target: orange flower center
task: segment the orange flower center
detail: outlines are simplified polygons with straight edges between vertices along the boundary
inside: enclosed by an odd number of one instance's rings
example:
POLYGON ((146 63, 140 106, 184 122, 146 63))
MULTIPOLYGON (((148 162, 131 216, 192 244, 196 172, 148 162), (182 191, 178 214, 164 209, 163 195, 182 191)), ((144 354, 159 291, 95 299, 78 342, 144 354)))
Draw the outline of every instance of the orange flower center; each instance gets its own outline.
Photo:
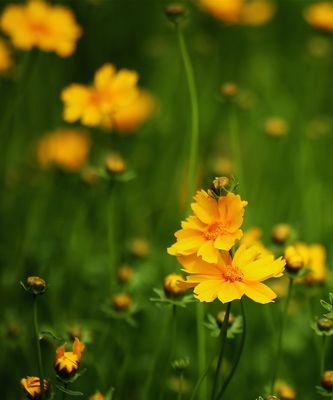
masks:
POLYGON ((229 265, 222 273, 223 279, 229 282, 242 281, 244 276, 241 270, 235 266, 229 265))
POLYGON ((49 30, 45 23, 41 22, 33 22, 30 24, 30 28, 32 32, 36 35, 45 36, 49 34, 49 30))
POLYGON ((211 225, 210 225, 207 230, 203 234, 206 240, 214 240, 219 236, 225 233, 226 230, 224 226, 220 223, 216 223, 211 225))

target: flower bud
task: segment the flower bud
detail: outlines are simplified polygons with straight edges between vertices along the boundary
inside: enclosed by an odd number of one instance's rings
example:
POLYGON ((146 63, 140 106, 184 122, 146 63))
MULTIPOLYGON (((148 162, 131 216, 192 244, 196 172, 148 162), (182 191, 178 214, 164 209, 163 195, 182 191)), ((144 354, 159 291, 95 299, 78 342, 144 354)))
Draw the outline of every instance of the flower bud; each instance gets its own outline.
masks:
POLYGON ((167 275, 164 279, 163 285, 164 291, 167 297, 176 297, 180 296, 185 292, 187 288, 183 285, 180 283, 184 280, 183 276, 176 274, 172 273, 172 274, 167 275))
POLYGON ((126 163, 125 161, 120 154, 116 153, 110 153, 106 159, 105 162, 105 167, 106 171, 110 174, 116 174, 123 173, 126 169, 126 163))
POLYGON ((87 167, 83 169, 81 173, 81 177, 84 182, 89 185, 93 185, 97 183, 100 179, 100 175, 98 173, 97 169, 93 167, 87 167))
POLYGON ((329 391, 332 391, 333 387, 333 371, 325 371, 323 375, 321 380, 321 384, 323 388, 329 391))
POLYGON ((132 304, 132 299, 126 294, 121 294, 123 293, 113 296, 112 301, 113 306, 116 311, 127 311, 130 307, 132 304))
MULTIPOLYGON (((226 311, 222 310, 224 311, 220 311, 216 316, 216 321, 220 328, 222 327, 226 313, 226 311)), ((231 313, 229 314, 228 327, 231 327, 235 321, 235 316, 231 313)))
POLYGON ((31 276, 27 278, 25 287, 31 292, 36 295, 42 294, 45 292, 46 288, 46 284, 45 280, 37 276, 31 276))
POLYGON ((281 382, 277 384, 276 391, 279 399, 282 400, 295 400, 296 398, 296 393, 294 389, 290 386, 287 384, 283 382, 281 382))
POLYGON ((68 331, 68 333, 70 337, 74 342, 75 338, 79 338, 79 340, 82 336, 82 328, 79 326, 72 326, 68 331))
POLYGON ((187 358, 181 358, 176 360, 172 362, 172 368, 176 371, 180 373, 181 372, 182 372, 189 367, 190 363, 190 362, 189 358, 185 357, 187 358))
POLYGON ((331 331, 329 330, 333 329, 333 321, 329 319, 325 318, 321 318, 316 321, 316 322, 318 329, 323 332, 327 331, 331 331))
POLYGON ((65 350, 67 344, 64 344, 57 348, 54 363, 54 367, 56 372, 61 378, 66 379, 70 378, 78 371, 82 357, 86 345, 80 342, 78 338, 75 338, 73 345, 72 351, 69 352, 65 350))
POLYGON ((130 244, 130 250, 133 255, 137 257, 141 257, 142 258, 148 256, 148 255, 150 251, 150 245, 148 241, 144 238, 137 237, 139 238, 134 238, 130 244))
POLYGON ((124 284, 129 282, 131 279, 133 275, 133 268, 127 265, 122 265, 118 270, 117 274, 119 282, 124 284))
POLYGON ((234 83, 230 82, 227 82, 223 84, 220 89, 222 95, 226 97, 231 97, 235 96, 238 92, 238 88, 234 83))
POLYGON ((224 195, 230 185, 230 179, 227 177, 223 176, 221 177, 216 177, 213 181, 209 192, 214 196, 219 196, 224 195))
POLYGON ((291 273, 296 273, 302 269, 305 265, 305 261, 304 256, 295 246, 289 246, 285 249, 284 256, 286 263, 286 269, 291 273))
POLYGON ((291 229, 290 225, 283 223, 279 223, 281 224, 278 224, 273 227, 271 235, 273 242, 280 245, 284 244, 289 238, 291 233, 291 229))
MULTIPOLYGON (((40 378, 38 377, 27 376, 26 378, 21 379, 20 383, 25 393, 30 400, 39 400, 41 399, 41 395, 40 378)), ((48 398, 50 390, 49 384, 47 380, 44 380, 44 392, 48 398)))
POLYGON ((279 137, 283 136, 287 134, 289 129, 288 123, 283 119, 279 117, 271 117, 266 120, 265 125, 265 130, 268 135, 275 137, 279 137))
POLYGON ((165 14, 171 22, 176 23, 184 17, 185 13, 185 9, 181 4, 175 3, 176 4, 171 4, 165 8, 165 14))
POLYGON ((105 400, 105 396, 101 395, 103 394, 99 392, 97 392, 88 399, 90 400, 105 400))

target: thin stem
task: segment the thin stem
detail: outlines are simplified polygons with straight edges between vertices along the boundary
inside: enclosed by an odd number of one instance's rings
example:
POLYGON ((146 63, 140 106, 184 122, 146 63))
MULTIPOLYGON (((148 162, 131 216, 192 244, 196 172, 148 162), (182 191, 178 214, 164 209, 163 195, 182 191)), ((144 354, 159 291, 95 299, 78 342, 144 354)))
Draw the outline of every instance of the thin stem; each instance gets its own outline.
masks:
POLYGON ((218 380, 220 373, 221 368, 225 349, 225 345, 227 337, 227 333, 229 320, 231 305, 232 302, 228 302, 227 305, 226 311, 223 322, 222 326, 221 337, 221 346, 217 365, 214 378, 213 387, 211 398, 213 400, 215 399, 215 396, 217 388, 218 380))
MULTIPOLYGON (((206 370, 206 352, 205 341, 204 318, 204 305, 198 302, 196 305, 196 312, 197 334, 197 340, 198 362, 198 372, 199 376, 203 374, 206 370)), ((199 399, 203 400, 207 399, 207 384, 206 382, 201 385, 199 392, 199 399)))
POLYGON ((184 373, 180 372, 179 379, 179 383, 178 396, 178 400, 181 400, 182 399, 183 385, 183 374, 184 373))
POLYGON ((39 334, 38 320, 37 303, 37 295, 33 295, 33 319, 34 333, 36 349, 37 353, 38 367, 40 383, 41 396, 41 400, 44 400, 45 396, 44 395, 44 373, 42 359, 40 343, 39 334))
POLYGON ((243 352, 245 342, 246 334, 246 321, 245 310, 244 305, 242 299, 240 302, 241 306, 241 310, 243 322, 243 327, 241 341, 235 362, 220 391, 217 397, 217 400, 222 399, 222 397, 233 377, 237 368, 243 352))
POLYGON ((289 281, 287 297, 285 302, 281 319, 280 329, 278 338, 277 353, 274 366, 271 384, 271 393, 274 393, 274 389, 277 376, 278 372, 279 364, 281 356, 282 347, 283 335, 285 325, 290 301, 292 292, 293 284, 294 281, 293 278, 289 278, 289 281))
POLYGON ((215 354, 213 354, 213 356, 210 361, 207 365, 206 369, 203 372, 197 381, 191 396, 190 400, 194 400, 202 382, 207 375, 215 357, 215 354))
POLYGON ((321 363, 320 365, 321 370, 321 374, 322 376, 325 370, 325 355, 326 351, 327 337, 326 335, 323 335, 322 338, 321 359, 321 363))
POLYGON ((196 169, 198 157, 199 131, 199 114, 198 99, 194 76, 193 68, 180 24, 176 23, 179 45, 184 67, 190 96, 191 108, 191 127, 190 150, 189 158, 188 177, 188 203, 190 203, 195 190, 196 180, 196 169))

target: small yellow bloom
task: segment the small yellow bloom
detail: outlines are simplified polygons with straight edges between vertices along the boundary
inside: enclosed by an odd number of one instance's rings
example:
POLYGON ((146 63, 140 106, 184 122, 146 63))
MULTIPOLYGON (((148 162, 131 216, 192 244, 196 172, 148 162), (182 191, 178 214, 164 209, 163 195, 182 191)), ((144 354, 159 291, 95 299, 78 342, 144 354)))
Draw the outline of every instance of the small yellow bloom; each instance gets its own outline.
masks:
POLYGON ((311 283, 309 284, 316 283, 324 283, 327 277, 328 271, 326 264, 326 260, 327 256, 325 247, 319 244, 313 244, 309 246, 309 264, 308 266, 310 270, 309 274, 305 278, 306 282, 311 283))
POLYGON ((115 129, 123 134, 135 132, 141 124, 151 115, 154 109, 155 103, 153 97, 146 91, 140 91, 138 95, 131 104, 125 107, 122 107, 118 109, 114 116, 114 121, 115 129))
POLYGON ((280 381, 282 382, 277 382, 276 387, 276 391, 280 400, 295 400, 296 398, 296 393, 294 389, 289 385, 284 382, 280 381))
POLYGON ((296 272, 303 268, 303 267, 308 266, 309 260, 309 250, 308 246, 304 243, 298 242, 300 243, 295 243, 295 244, 286 248, 284 253, 284 257, 286 261, 286 268, 291 272, 296 272))
POLYGON ((288 133, 289 127, 288 123, 283 119, 279 117, 274 116, 269 118, 265 121, 265 132, 269 135, 275 137, 280 137, 284 136, 288 133))
POLYGON ((111 174, 115 174, 124 172, 126 169, 126 163, 122 156, 118 153, 113 152, 108 155, 105 161, 105 167, 107 171, 111 174))
POLYGON ((133 276, 134 272, 133 268, 128 265, 124 265, 119 268, 117 273, 118 279, 121 283, 128 283, 131 279, 133 276))
POLYGON ((187 286, 183 284, 184 279, 182 275, 172 273, 168 275, 164 278, 163 286, 164 290, 164 291, 167 296, 176 297, 183 294, 188 288, 187 286))
POLYGON ((309 24, 314 27, 317 28, 329 31, 333 31, 333 2, 327 1, 319 2, 311 5, 305 8, 304 13, 304 17, 309 24))
POLYGON ((88 399, 90 400, 103 400, 105 399, 105 395, 104 397, 101 392, 97 392, 88 399))
POLYGON ((329 391, 332 391, 333 387, 333 371, 331 370, 329 371, 325 371, 321 379, 321 383, 322 387, 329 391))
POLYGON ((141 237, 133 238, 130 244, 130 250, 133 255, 138 257, 142 257, 143 258, 148 256, 150 251, 150 243, 145 238, 141 237))
POLYGON ((72 129, 66 130, 58 130, 50 133, 40 139, 37 148, 37 156, 38 160, 43 167, 47 167, 51 165, 56 165, 68 171, 77 171, 84 165, 87 159, 90 148, 90 139, 86 133, 72 129))
MULTIPOLYGON (((34 400, 40 400, 41 396, 40 380, 39 377, 26 376, 28 377, 21 379, 20 383, 25 393, 29 399, 34 400)), ((49 385, 47 380, 44 380, 44 393, 48 393, 49 389, 49 385)))
POLYGON ((111 64, 105 64, 95 72, 93 86, 88 86, 75 83, 70 85, 62 91, 61 98, 64 103, 64 117, 65 121, 70 122, 81 121, 82 125, 110 128, 114 126, 117 113, 131 106, 139 98, 139 91, 137 87, 138 75, 136 72, 125 69, 118 70, 111 64))
POLYGON ((0 22, 1 28, 11 39, 14 46, 23 50, 30 50, 35 47, 45 51, 51 51, 55 52, 62 57, 68 57, 74 52, 78 38, 81 36, 82 30, 76 22, 72 11, 66 7, 51 5, 41 0, 30 0, 24 5, 17 5, 11 4, 6 7, 2 15, 0 22))
POLYGON ((8 69, 10 69, 13 64, 13 61, 11 53, 8 46, 4 40, 2 39, 0 39, 0 73, 8 71, 8 69))
POLYGON ((230 176, 234 171, 234 166, 232 162, 229 158, 221 156, 222 157, 217 157, 212 160, 212 169, 215 175, 223 176, 228 175, 230 176))
POLYGON ((200 190, 195 196, 195 202, 191 204, 194 214, 182 222, 182 229, 175 233, 177 242, 168 248, 168 253, 177 256, 194 254, 201 257, 204 261, 214 263, 218 261, 219 250, 230 250, 237 240, 241 239, 243 234, 240 228, 243 222, 244 208, 248 203, 241 200, 240 196, 230 192, 226 196, 222 196, 217 199, 209 196, 207 192, 200 190))
POLYGON ((70 378, 79 368, 83 353, 85 348, 84 344, 80 342, 78 338, 75 338, 73 345, 73 348, 71 352, 66 352, 65 347, 66 345, 64 344, 58 348, 57 347, 54 363, 54 367, 58 375, 64 378, 70 378))
POLYGON ((186 282, 195 286, 194 291, 195 297, 202 302, 212 302, 217 298, 223 303, 227 303, 236 299, 240 299, 244 294, 256 302, 264 304, 272 301, 276 298, 276 294, 267 286, 261 282, 271 278, 281 277, 286 262, 281 258, 275 259, 273 255, 262 255, 256 246, 248 247, 242 244, 237 250, 232 258, 228 251, 221 251, 218 257, 217 263, 208 263, 195 256, 191 256, 179 257, 179 261, 183 266, 185 271, 190 274, 187 278, 186 282))
POLYGON ((289 239, 292 232, 291 226, 288 224, 284 223, 280 223, 276 225, 275 225, 272 230, 271 235, 273 241, 278 244, 283 244, 289 239))
POLYGON ((114 308, 118 311, 125 311, 129 309, 132 304, 132 300, 130 296, 126 294, 120 293, 121 294, 114 295, 112 299, 112 303, 114 308))
POLYGON ((242 12, 241 18, 241 22, 246 25, 258 26, 265 24, 271 20, 275 12, 275 8, 274 4, 269 1, 265 0, 253 0, 251 1, 247 1, 244 5, 242 12))

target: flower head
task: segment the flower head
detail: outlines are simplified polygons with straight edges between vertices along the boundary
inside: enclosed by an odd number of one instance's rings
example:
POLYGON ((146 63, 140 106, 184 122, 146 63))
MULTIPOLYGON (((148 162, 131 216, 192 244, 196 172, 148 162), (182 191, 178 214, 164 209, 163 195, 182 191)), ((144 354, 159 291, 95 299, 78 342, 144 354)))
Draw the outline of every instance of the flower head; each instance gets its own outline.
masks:
POLYGON ((206 302, 211 302, 218 298, 223 304, 241 298, 244 294, 256 302, 264 304, 272 301, 276 298, 276 294, 267 286, 261 282, 271 278, 278 277, 282 275, 284 268, 285 262, 282 258, 274 259, 274 255, 263 255, 256 246, 248 247, 242 244, 236 251, 233 257, 226 251, 221 251, 218 257, 217 263, 210 264, 195 256, 191 256, 179 257, 179 261, 183 265, 184 269, 189 275, 186 281, 189 284, 194 286, 194 292, 195 296, 199 301, 206 302))
POLYGON ((77 338, 75 338, 73 345, 72 351, 66 353, 66 343, 57 348, 54 363, 54 367, 58 375, 65 379, 70 377, 78 371, 82 357, 85 347, 85 345, 77 338))
POLYGON ((2 15, 0 22, 1 27, 4 32, 9 35, 14 46, 23 50, 30 50, 35 47, 45 51, 51 51, 56 52, 59 56, 64 57, 70 56, 74 52, 78 38, 81 36, 82 31, 77 23, 71 10, 63 6, 51 5, 41 0, 30 0, 24 5, 11 4, 6 7, 2 15))
POLYGON ((84 165, 87 159, 91 144, 88 136, 86 133, 72 129, 68 129, 66 130, 58 130, 50 133, 41 138, 37 147, 37 156, 38 160, 43 167, 47 167, 51 165, 56 165, 68 171, 77 171, 84 165))
POLYGON ((313 27, 329 31, 333 31, 333 2, 329 1, 320 2, 310 5, 304 9, 304 17, 307 22, 313 27))
MULTIPOLYGON (((20 383, 24 391, 29 399, 34 400, 40 400, 41 398, 41 394, 40 381, 39 377, 26 376, 28 377, 21 379, 20 383)), ((48 393, 49 391, 49 385, 47 380, 44 380, 44 392, 48 393)))
POLYGON ((304 243, 298 242, 300 243, 295 243, 295 244, 286 248, 284 253, 284 257, 286 261, 286 267, 288 271, 292 272, 296 272, 303 268, 303 267, 308 265, 309 259, 309 251, 308 246, 304 243))
POLYGON ((291 386, 284 382, 280 381, 281 382, 277 382, 276 387, 276 391, 278 395, 278 398, 282 400, 295 400, 296 398, 296 393, 294 389, 291 386))
POLYGON ((173 273, 168 275, 164 278, 163 286, 164 290, 164 291, 167 296, 176 297, 182 295, 187 289, 187 288, 183 283, 183 276, 178 274, 173 273))
POLYGON ((331 370, 329 371, 325 371, 321 379, 321 383, 322 387, 329 391, 332 391, 333 389, 333 371, 331 370))
POLYGON ((269 135, 273 137, 280 137, 284 136, 288 133, 289 127, 287 121, 280 117, 276 116, 273 116, 268 118, 265 122, 265 132, 269 135))
POLYGON ((216 199, 210 196, 204 190, 196 192, 195 201, 191 206, 194 213, 187 220, 182 222, 182 229, 175 233, 177 242, 168 248, 168 253, 177 256, 196 255, 201 257, 206 262, 214 263, 218 262, 219 250, 230 250, 237 240, 241 238, 243 233, 240 228, 243 222, 244 209, 248 202, 241 200, 240 196, 233 193, 229 193, 216 199))
POLYGON ((139 97, 139 92, 137 87, 138 75, 135 71, 124 69, 117 70, 112 64, 105 64, 96 71, 93 84, 90 86, 74 83, 69 86, 62 91, 61 98, 64 103, 64 117, 65 121, 70 122, 81 121, 82 125, 93 126, 97 126, 107 128, 112 128, 115 123, 117 112, 123 112, 124 114, 127 107, 132 107, 139 97))

